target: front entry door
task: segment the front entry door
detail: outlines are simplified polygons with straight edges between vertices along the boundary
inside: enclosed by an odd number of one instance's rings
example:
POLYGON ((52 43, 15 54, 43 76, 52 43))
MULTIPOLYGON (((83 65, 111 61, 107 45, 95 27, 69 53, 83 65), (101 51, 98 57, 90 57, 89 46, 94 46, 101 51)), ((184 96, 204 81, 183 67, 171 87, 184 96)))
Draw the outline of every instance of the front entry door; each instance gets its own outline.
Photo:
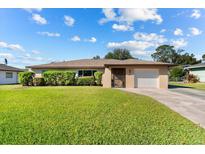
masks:
POLYGON ((112 69, 112 87, 120 88, 124 88, 125 86, 125 69, 123 68, 116 68, 112 69))

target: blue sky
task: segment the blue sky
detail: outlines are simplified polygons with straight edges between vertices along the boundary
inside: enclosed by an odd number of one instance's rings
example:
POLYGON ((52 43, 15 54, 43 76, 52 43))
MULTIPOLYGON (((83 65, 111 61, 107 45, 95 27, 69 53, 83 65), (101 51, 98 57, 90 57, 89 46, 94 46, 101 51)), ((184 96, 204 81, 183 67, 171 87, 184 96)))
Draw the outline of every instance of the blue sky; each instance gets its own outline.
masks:
POLYGON ((146 60, 151 60, 151 52, 152 54, 158 45, 165 44, 173 45, 177 48, 185 49, 187 52, 195 54, 197 58, 201 58, 201 56, 205 51, 205 9, 0 9, 0 62, 4 63, 4 58, 8 59, 9 65, 20 67, 37 64, 47 63, 53 61, 58 61, 76 59, 91 58, 96 55, 103 57, 106 53, 114 48, 125 48, 129 49, 134 57, 146 60))

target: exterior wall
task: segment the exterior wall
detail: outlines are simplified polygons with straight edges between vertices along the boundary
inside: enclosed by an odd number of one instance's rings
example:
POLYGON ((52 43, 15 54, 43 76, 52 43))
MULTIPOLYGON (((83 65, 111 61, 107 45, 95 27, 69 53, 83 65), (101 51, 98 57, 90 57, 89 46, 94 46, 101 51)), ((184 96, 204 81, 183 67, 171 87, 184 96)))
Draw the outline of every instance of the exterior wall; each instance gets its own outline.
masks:
MULTIPOLYGON (((137 69, 158 69, 159 73, 158 82, 158 88, 163 89, 167 89, 168 87, 168 67, 166 66, 130 66, 126 67, 120 66, 112 66, 112 68, 126 68, 126 78, 125 76, 126 84, 126 88, 135 88, 135 83, 134 70, 137 69)), ((107 67, 104 69, 94 69, 98 71, 104 72, 102 77, 102 81, 103 87, 107 88, 111 88, 111 78, 112 74, 111 71, 111 67, 107 67)), ((42 72, 46 70, 34 69, 34 70, 29 70, 31 71, 33 71, 37 74, 35 75, 41 76, 42 72)), ((78 69, 60 69, 63 70, 67 70, 78 71, 78 69)))
POLYGON ((6 72, 10 72, 8 71, 0 71, 0 84, 13 84, 18 83, 18 73, 16 72, 12 72, 13 74, 13 78, 6 78, 6 72))
POLYGON ((198 78, 199 76, 200 82, 205 82, 205 68, 194 68, 196 69, 191 69, 190 72, 190 74, 196 75, 198 78))
POLYGON ((126 78, 125 76, 126 80, 125 78, 126 82, 126 88, 134 88, 135 85, 134 80, 134 69, 132 68, 126 68, 126 78))
POLYGON ((107 68, 106 66, 104 73, 102 77, 102 81, 103 87, 107 88, 111 88, 111 68, 107 68))
POLYGON ((159 71, 159 88, 162 89, 168 89, 168 81, 169 83, 168 74, 168 68, 166 67, 162 68, 160 68, 159 71))

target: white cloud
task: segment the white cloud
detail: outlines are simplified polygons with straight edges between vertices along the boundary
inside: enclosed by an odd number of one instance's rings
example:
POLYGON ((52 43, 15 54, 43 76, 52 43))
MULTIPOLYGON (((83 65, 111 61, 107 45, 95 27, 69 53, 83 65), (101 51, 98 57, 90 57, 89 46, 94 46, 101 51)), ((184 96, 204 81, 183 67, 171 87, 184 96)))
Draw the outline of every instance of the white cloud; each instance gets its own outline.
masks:
POLYGON ((181 38, 182 39, 172 40, 171 43, 175 48, 178 48, 185 47, 188 43, 185 39, 181 38))
POLYGON ((141 41, 129 40, 131 41, 115 42, 109 42, 107 45, 108 48, 113 48, 111 49, 118 48, 125 48, 131 51, 129 52, 134 56, 143 56, 147 55, 149 51, 147 51, 148 48, 155 47, 155 44, 151 42, 141 41))
POLYGON ((86 39, 85 41, 93 43, 94 43, 98 40, 94 37, 89 38, 91 39, 86 39))
POLYGON ((107 44, 107 48, 125 48, 129 50, 130 50, 131 54, 135 56, 139 55, 142 56, 148 55, 149 51, 147 51, 151 48, 154 48, 158 46, 167 41, 167 40, 163 35, 159 35, 155 33, 148 33, 136 32, 133 36, 133 38, 136 40, 132 40, 120 42, 110 42, 107 44))
POLYGON ((193 27, 189 28, 189 29, 192 35, 196 35, 194 36, 202 34, 202 31, 197 28, 193 27))
POLYGON ((157 43, 163 43, 167 41, 167 39, 162 35, 158 35, 155 33, 149 33, 151 34, 145 33, 137 32, 133 35, 134 39, 144 41, 149 41, 157 43))
POLYGON ((17 57, 17 62, 19 62, 23 64, 32 64, 33 65, 35 63, 44 63, 48 61, 49 60, 42 57, 37 56, 39 57, 34 57, 34 56, 27 53, 28 54, 22 55, 17 57))
POLYGON ((154 45, 153 43, 149 42, 142 41, 138 41, 130 40, 131 41, 116 42, 109 42, 107 45, 108 48, 126 48, 126 49, 134 51, 139 50, 144 50, 150 47, 153 47, 154 45))
POLYGON ((15 57, 10 53, 0 53, 0 58, 5 58, 9 60, 15 60, 15 57))
POLYGON ((0 48, 7 48, 8 46, 9 45, 5 42, 0 42, 0 48))
POLYGON ((110 8, 105 8, 107 9, 102 9, 102 11, 105 16, 105 18, 100 19, 99 22, 101 24, 103 24, 109 21, 113 21, 117 19, 114 18, 116 17, 116 13, 115 13, 114 9, 110 8))
POLYGON ((158 23, 161 23, 163 21, 160 15, 158 14, 157 13, 157 9, 144 9, 146 8, 142 9, 143 8, 137 9, 132 9, 126 8, 128 9, 119 9, 119 11, 121 15, 119 20, 121 21, 125 21, 129 23, 132 23, 139 20, 140 21, 146 21, 150 20, 154 21, 158 23))
POLYGON ((9 49, 15 51, 25 51, 25 50, 21 45, 17 44, 9 44, 5 42, 0 42, 0 48, 4 48, 9 49))
POLYGON ((129 25, 125 25, 113 24, 112 27, 114 30, 119 31, 131 31, 135 29, 129 25))
POLYGON ((8 47, 9 49, 14 50, 25 51, 21 45, 17 44, 9 44, 8 47))
POLYGON ((75 42, 81 41, 81 38, 77 35, 74 36, 70 39, 75 42))
POLYGON ((107 9, 102 9, 104 14, 107 19, 114 19, 116 16, 116 12, 115 14, 114 9, 110 8, 105 8, 107 9))
POLYGON ((195 9, 191 11, 193 12, 192 13, 190 17, 193 18, 197 19, 200 18, 201 15, 200 10, 195 9))
POLYGON ((161 28, 160 33, 163 33, 167 31, 166 29, 162 29, 161 28))
POLYGON ((50 32, 37 32, 37 34, 50 37, 60 37, 61 36, 60 33, 50 32))
POLYGON ((32 14, 32 18, 36 23, 40 25, 44 25, 47 24, 47 20, 40 15, 38 14, 32 14))
POLYGON ((130 52, 133 56, 137 56, 142 55, 140 56, 148 55, 146 54, 150 51, 138 50, 133 50, 135 51, 130 51, 130 52))
MULTIPOLYGON (((93 43, 97 42, 97 39, 94 37, 92 37, 88 39, 81 39, 85 42, 89 42, 93 43)), ((71 40, 72 41, 77 42, 81 41, 81 40, 80 36, 76 35, 72 37, 71 40)))
POLYGON ((157 13, 157 9, 141 9, 143 8, 137 9, 132 9, 128 8, 126 9, 119 9, 117 14, 114 9, 103 9, 103 12, 105 16, 105 18, 100 19, 99 23, 102 24, 103 24, 110 21, 115 21, 121 23, 125 23, 129 25, 132 25, 134 22, 139 21, 147 21, 149 20, 154 21, 159 24, 160 23, 163 21, 162 17, 157 13))
POLYGON ((174 35, 179 36, 183 36, 183 32, 180 28, 176 28, 174 32, 174 35))
POLYGON ((44 9, 40 8, 24 8, 22 9, 30 13, 35 12, 40 12, 44 9))
POLYGON ((40 54, 41 52, 37 50, 32 50, 31 53, 34 54, 40 54))
POLYGON ((64 23, 68 26, 70 27, 74 25, 75 21, 75 19, 70 16, 66 16, 65 14, 64 19, 64 23))

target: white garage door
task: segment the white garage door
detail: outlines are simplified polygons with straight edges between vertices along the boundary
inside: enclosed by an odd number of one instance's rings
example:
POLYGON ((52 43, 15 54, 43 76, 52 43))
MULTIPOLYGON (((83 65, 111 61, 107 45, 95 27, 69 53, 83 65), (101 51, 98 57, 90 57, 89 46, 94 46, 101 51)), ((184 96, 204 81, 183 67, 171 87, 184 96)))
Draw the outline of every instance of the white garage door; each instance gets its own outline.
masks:
POLYGON ((135 88, 157 88, 158 86, 158 78, 159 74, 158 70, 153 70, 155 69, 149 70, 144 70, 136 69, 135 72, 135 88))

